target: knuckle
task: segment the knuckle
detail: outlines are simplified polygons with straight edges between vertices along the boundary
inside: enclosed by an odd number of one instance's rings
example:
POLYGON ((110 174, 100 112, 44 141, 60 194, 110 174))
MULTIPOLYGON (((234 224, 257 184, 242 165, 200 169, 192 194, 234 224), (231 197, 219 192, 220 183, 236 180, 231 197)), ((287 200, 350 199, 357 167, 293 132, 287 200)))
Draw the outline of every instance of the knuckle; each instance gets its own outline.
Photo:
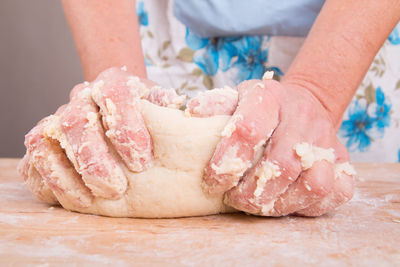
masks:
POLYGON ((241 139, 247 141, 247 142, 251 141, 255 139, 260 139, 259 133, 258 133, 256 125, 254 121, 246 121, 240 120, 236 122, 236 132, 241 139))
POLYGON ((320 198, 325 196, 330 192, 332 191, 333 185, 333 176, 320 173, 322 174, 318 175, 308 175, 304 180, 303 184, 307 191, 309 191, 313 194, 320 198))

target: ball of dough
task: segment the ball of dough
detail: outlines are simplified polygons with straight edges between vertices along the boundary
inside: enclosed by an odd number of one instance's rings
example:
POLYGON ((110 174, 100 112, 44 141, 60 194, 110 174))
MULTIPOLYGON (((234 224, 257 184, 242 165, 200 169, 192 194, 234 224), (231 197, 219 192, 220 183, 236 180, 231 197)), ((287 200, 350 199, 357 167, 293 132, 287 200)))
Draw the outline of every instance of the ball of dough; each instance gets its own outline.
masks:
POLYGON ((87 208, 77 208, 68 203, 61 203, 64 208, 80 212, 116 217, 162 218, 207 215, 234 211, 234 209, 223 204, 223 194, 210 196, 203 192, 201 186, 204 169, 213 154, 223 129, 231 116, 221 115, 204 118, 186 117, 183 111, 174 109, 157 106, 145 100, 141 100, 142 113, 153 141, 154 165, 142 173, 133 173, 123 166, 125 172, 128 178, 128 188, 124 196, 117 200, 111 200, 100 198, 95 198, 91 206, 87 208))

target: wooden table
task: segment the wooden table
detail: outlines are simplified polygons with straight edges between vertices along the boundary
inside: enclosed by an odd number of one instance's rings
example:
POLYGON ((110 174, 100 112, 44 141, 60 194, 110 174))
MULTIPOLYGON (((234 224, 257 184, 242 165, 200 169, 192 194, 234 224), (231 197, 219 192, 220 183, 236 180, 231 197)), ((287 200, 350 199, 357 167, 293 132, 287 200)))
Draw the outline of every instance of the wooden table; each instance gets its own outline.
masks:
POLYGON ((336 212, 317 218, 286 217, 282 218, 264 218, 239 214, 222 215, 176 219, 145 219, 111 218, 69 212, 58 207, 50 207, 37 201, 30 193, 20 177, 15 172, 18 159, 0 159, 0 265, 39 265, 43 264, 58 265, 86 265, 90 266, 111 265, 142 265, 184 266, 188 265, 211 266, 311 266, 316 265, 331 266, 335 265, 374 266, 400 266, 400 164, 355 164, 359 174, 356 193, 352 201, 342 207, 336 212))

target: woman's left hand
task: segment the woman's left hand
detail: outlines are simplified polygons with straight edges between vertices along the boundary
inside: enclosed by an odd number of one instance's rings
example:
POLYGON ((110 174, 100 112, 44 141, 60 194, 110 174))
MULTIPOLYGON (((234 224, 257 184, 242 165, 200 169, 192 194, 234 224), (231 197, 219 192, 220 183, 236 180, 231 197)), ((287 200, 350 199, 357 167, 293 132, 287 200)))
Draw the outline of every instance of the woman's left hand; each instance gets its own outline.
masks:
POLYGON ((297 85, 286 84, 267 79, 245 81, 238 86, 239 96, 239 104, 230 121, 222 133, 223 137, 217 146, 216 150, 205 171, 203 188, 210 193, 225 192, 225 204, 248 213, 266 216, 282 216, 295 213, 306 216, 317 216, 327 213, 351 199, 353 192, 354 170, 350 164, 347 150, 337 139, 334 123, 325 107, 308 89, 297 85))

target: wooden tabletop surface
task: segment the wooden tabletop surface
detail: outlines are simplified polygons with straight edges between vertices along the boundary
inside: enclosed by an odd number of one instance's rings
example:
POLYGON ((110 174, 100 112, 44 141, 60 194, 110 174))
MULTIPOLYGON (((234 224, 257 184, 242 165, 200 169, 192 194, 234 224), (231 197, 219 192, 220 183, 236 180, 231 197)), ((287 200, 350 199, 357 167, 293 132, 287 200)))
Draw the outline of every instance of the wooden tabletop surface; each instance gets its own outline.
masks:
POLYGON ((0 265, 18 266, 23 265, 77 265, 98 266, 109 265, 122 266, 126 265, 145 266, 163 265, 168 266, 312 266, 320 265, 327 266, 400 266, 400 164, 380 164, 364 163, 355 165, 359 175, 356 192, 352 201, 331 214, 317 218, 288 217, 280 218, 264 218, 239 214, 234 214, 174 219, 148 219, 110 218, 69 212, 59 207, 51 207, 37 201, 30 193, 20 177, 15 172, 18 159, 0 159, 0 265))

